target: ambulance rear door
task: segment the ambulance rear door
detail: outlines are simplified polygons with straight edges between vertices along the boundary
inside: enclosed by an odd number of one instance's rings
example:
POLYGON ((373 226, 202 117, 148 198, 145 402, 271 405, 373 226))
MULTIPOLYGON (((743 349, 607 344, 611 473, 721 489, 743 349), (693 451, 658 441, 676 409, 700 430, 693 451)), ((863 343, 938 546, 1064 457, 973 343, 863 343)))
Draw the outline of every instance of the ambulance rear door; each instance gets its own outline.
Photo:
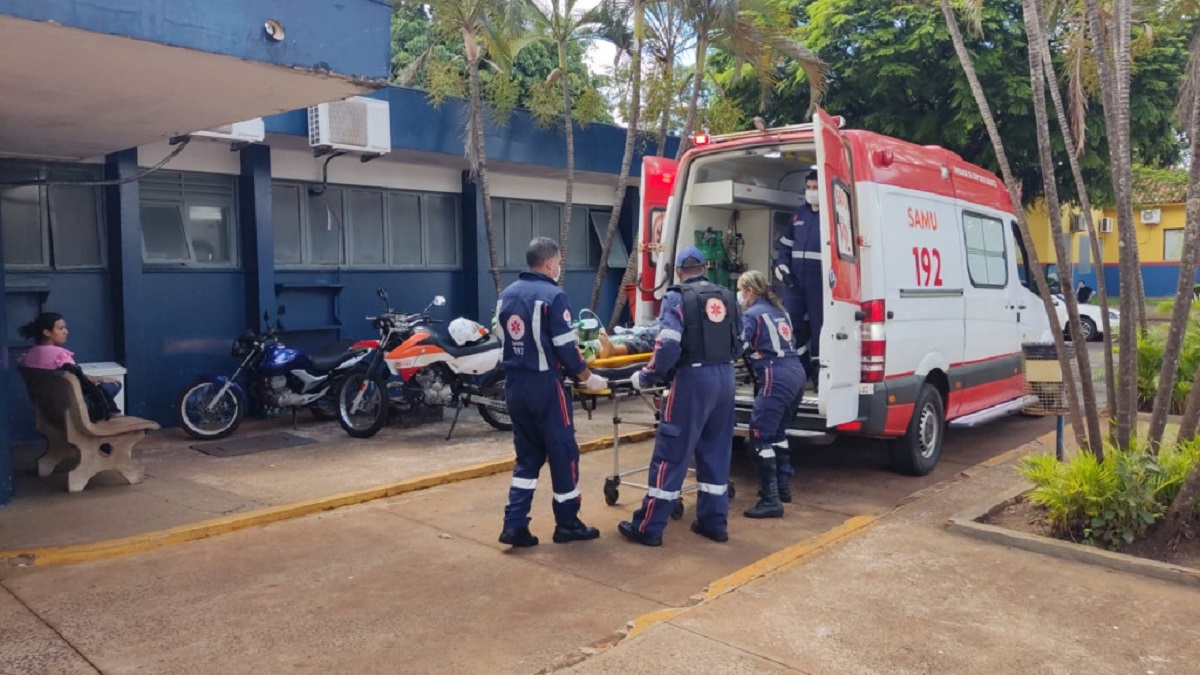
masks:
POLYGON ((814 115, 814 134, 821 186, 819 207, 823 232, 821 239, 822 252, 824 313, 822 330, 819 338, 820 362, 818 410, 825 418, 828 427, 855 421, 859 415, 859 385, 861 377, 861 316, 860 257, 851 161, 848 144, 839 132, 839 122, 818 107, 814 115))
MULTIPOLYGON (((664 252, 667 233, 668 216, 678 175, 678 163, 671 159, 649 156, 643 158, 641 175, 638 262, 636 315, 641 323, 649 323, 657 319, 659 302, 666 286, 660 279, 672 280, 673 270, 669 254, 664 252)), ((670 228, 672 238, 675 228, 670 228)))

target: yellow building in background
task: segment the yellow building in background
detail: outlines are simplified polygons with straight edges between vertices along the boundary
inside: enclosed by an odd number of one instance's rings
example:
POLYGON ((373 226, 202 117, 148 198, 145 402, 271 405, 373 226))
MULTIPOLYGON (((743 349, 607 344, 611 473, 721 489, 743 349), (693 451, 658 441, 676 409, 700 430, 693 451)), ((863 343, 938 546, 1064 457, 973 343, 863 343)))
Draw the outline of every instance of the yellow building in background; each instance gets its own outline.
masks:
MULTIPOLYGON (((1134 225, 1147 298, 1173 297, 1177 289, 1185 223, 1185 204, 1187 172, 1180 169, 1151 169, 1136 167, 1134 177, 1134 225)), ((1109 292, 1115 295, 1118 288, 1118 237, 1116 229, 1116 210, 1112 206, 1092 211, 1102 249, 1102 259, 1095 261, 1081 211, 1075 206, 1064 206, 1063 225, 1073 267, 1072 277, 1095 288, 1097 275, 1103 270, 1109 292)), ((1026 211, 1039 261, 1046 265, 1056 262, 1051 229, 1044 202, 1038 201, 1026 211)))

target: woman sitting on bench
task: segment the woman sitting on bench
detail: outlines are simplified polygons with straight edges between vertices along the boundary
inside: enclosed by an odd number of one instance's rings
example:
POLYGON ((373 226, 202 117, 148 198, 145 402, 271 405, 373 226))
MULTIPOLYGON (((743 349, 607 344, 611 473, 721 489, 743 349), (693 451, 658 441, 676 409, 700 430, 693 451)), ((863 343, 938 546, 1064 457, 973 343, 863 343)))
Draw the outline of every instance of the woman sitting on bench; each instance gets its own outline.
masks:
POLYGON ((34 341, 35 345, 20 358, 19 365, 28 368, 51 370, 70 370, 79 377, 85 398, 88 402, 89 415, 94 421, 122 412, 115 406, 115 397, 122 387, 116 379, 88 377, 77 365, 72 352, 64 348, 69 333, 64 317, 59 313, 43 312, 35 320, 19 328, 21 336, 34 341), (98 390, 105 400, 101 402, 93 400, 89 390, 98 390), (95 388, 89 387, 87 383, 94 384, 95 388))

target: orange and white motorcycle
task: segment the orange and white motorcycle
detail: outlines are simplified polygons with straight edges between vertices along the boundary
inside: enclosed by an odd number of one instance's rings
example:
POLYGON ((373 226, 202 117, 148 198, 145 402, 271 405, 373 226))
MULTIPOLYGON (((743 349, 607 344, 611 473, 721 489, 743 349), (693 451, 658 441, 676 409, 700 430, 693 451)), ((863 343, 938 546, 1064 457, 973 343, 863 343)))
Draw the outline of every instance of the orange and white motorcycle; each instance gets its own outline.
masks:
MULTIPOLYGON (((379 330, 380 340, 359 343, 373 351, 364 359, 365 366, 344 377, 336 394, 338 422, 348 434, 357 438, 367 438, 376 434, 388 421, 391 409, 414 410, 423 407, 452 406, 456 412, 446 439, 451 437, 463 408, 476 406, 482 418, 495 429, 507 431, 513 429, 504 398, 504 374, 501 364, 502 344, 481 325, 461 317, 449 323, 449 338, 436 334, 430 326, 442 322, 428 316, 430 308, 446 304, 444 297, 438 296, 420 314, 400 314, 389 308, 380 315, 366 317, 379 330)), ((387 306, 389 296, 381 287, 378 292, 387 306)))

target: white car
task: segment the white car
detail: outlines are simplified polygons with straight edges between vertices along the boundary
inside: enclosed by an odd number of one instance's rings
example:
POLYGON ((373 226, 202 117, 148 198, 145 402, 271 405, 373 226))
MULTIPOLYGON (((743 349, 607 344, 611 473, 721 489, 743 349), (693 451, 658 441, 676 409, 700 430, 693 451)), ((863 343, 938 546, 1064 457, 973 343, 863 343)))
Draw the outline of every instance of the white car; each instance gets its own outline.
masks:
MULTIPOLYGON (((1078 303, 1084 342, 1098 340, 1102 337, 1102 308, 1097 305, 1078 303)), ((1063 327, 1064 334, 1069 336, 1069 328, 1067 316, 1067 309, 1062 295, 1058 294, 1052 298, 1060 323, 1063 327)), ((1119 327, 1120 315, 1119 310, 1109 309, 1109 319, 1111 327, 1114 331, 1119 327)))

